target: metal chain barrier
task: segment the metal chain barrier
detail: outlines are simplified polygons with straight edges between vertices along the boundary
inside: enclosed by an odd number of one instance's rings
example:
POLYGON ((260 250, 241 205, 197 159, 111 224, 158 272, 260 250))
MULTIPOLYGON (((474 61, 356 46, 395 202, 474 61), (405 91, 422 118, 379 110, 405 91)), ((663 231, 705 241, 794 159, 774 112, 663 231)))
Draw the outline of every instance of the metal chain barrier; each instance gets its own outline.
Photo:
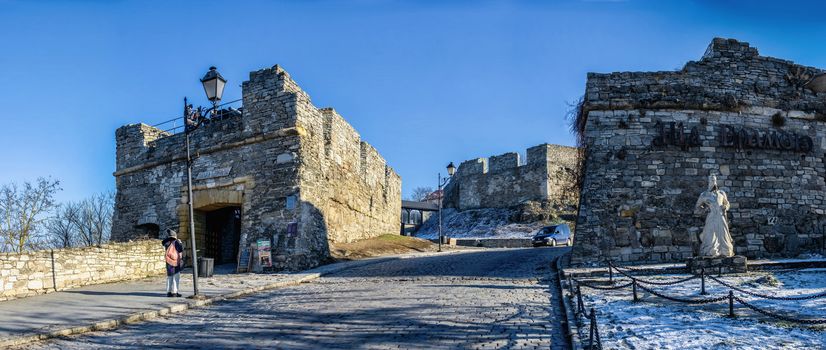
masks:
POLYGON ((630 266, 622 266, 614 264, 612 260, 606 260, 606 262, 610 265, 615 267, 616 268, 620 268, 624 269, 628 271, 635 271, 639 272, 644 270, 640 269, 630 266))
POLYGON ((588 350, 600 350, 602 349, 597 322, 595 310, 594 308, 591 308, 589 318, 590 325, 589 340, 589 345, 588 350))
POLYGON ((658 281, 650 281, 641 279, 637 277, 631 275, 621 270, 614 265, 609 260, 608 262, 609 266, 614 268, 618 272, 623 275, 633 280, 635 280, 641 283, 652 285, 673 285, 678 284, 692 280, 701 277, 698 275, 693 275, 679 280, 662 282, 658 281))
POLYGON ((576 301, 576 310, 574 313, 578 324, 580 316, 584 316, 588 318, 589 322, 589 341, 587 349, 590 350, 602 350, 602 346, 596 316, 595 308, 590 308, 590 313, 586 312, 586 310, 582 296, 580 285, 580 281, 576 280, 569 276, 569 288, 572 288, 571 280, 577 282, 575 293, 570 296, 576 301))
MULTIPOLYGON (((826 319, 798 319, 760 308, 733 294, 734 290, 754 297, 773 300, 806 300, 826 297, 826 292, 808 295, 788 296, 773 296, 752 292, 738 287, 707 274, 694 275, 680 280, 664 282, 658 282, 642 280, 623 271, 608 259, 609 271, 609 282, 612 286, 596 286, 569 276, 569 288, 573 288, 572 282, 576 282, 576 292, 571 291, 577 302, 575 315, 578 319, 581 314, 588 318, 590 325, 589 344, 588 349, 602 349, 596 318, 595 308, 590 308, 590 315, 586 310, 582 296, 580 286, 597 290, 616 290, 633 287, 634 301, 638 301, 636 289, 638 287, 647 292, 658 297, 675 302, 698 305, 727 301, 729 312, 728 317, 734 317, 734 300, 759 314, 793 323, 816 325, 821 324, 826 324, 826 319), (723 296, 703 299, 691 299, 669 296, 646 287, 640 284, 659 285, 674 285, 692 280, 696 278, 702 278, 702 288, 701 294, 705 294, 705 277, 709 278, 729 289, 729 293, 723 296), (619 285, 613 285, 612 269, 632 280, 628 283, 619 285)), ((634 269, 626 268, 630 271, 634 269)))
POLYGON ((728 296, 724 296, 712 298, 700 299, 687 299, 676 297, 669 296, 655 291, 639 284, 637 284, 637 288, 638 287, 647 292, 661 298, 677 302, 685 303, 690 304, 705 304, 723 301, 729 298, 728 296))
POLYGON ((600 290, 614 290, 626 288, 632 285, 633 283, 633 279, 632 281, 625 284, 620 285, 608 286, 599 286, 590 284, 580 280, 574 279, 573 279, 577 284, 588 288, 600 290))
POLYGON ((799 300, 804 300, 815 299, 819 298, 826 297, 826 292, 823 292, 816 294, 797 296, 774 296, 756 293, 735 286, 709 275, 707 277, 722 285, 726 287, 748 295, 763 299, 792 301, 799 300))
POLYGON ((584 314, 585 312, 585 304, 582 300, 582 292, 579 288, 579 286, 576 286, 576 314, 578 318, 580 314, 584 314))
POLYGON ((794 323, 811 324, 826 324, 826 319, 796 319, 788 316, 782 315, 762 309, 754 305, 747 302, 739 297, 735 296, 734 299, 739 303, 754 311, 764 315, 775 318, 785 321, 794 323))

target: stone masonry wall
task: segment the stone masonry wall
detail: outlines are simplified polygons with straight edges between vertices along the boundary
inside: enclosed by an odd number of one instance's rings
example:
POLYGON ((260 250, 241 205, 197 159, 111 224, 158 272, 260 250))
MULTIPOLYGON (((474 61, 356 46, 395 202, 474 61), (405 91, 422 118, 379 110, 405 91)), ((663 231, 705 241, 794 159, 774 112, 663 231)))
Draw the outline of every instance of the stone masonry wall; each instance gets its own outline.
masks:
MULTIPOLYGON (((363 141, 347 122, 330 109, 317 109, 284 69, 276 66, 250 73, 250 80, 243 83, 243 113, 212 122, 192 132, 192 150, 197 156, 193 163, 193 183, 197 248, 203 250, 205 215, 211 210, 229 206, 242 207, 241 247, 262 238, 271 238, 274 262, 279 269, 299 269, 317 265, 329 256, 328 242, 344 242, 398 231, 401 179, 371 146, 363 141)), ((118 142, 116 179, 117 193, 112 237, 116 240, 126 240, 142 235, 136 226, 149 223, 158 225, 162 231, 169 227, 177 229, 182 240, 189 245, 184 134, 169 135, 149 126, 136 124, 122 127, 116 133, 118 142)))
POLYGON ((60 290, 88 285, 136 279, 165 274, 165 264, 163 259, 164 251, 158 240, 143 240, 124 243, 114 243, 95 247, 73 248, 31 252, 19 254, 5 253, 0 254, 0 300, 6 300, 53 292, 55 289, 60 290))
POLYGON ((705 215, 694 214, 695 201, 706 188, 708 175, 716 172, 720 188, 727 193, 731 206, 728 217, 736 253, 751 257, 792 257, 802 253, 822 253, 826 234, 826 186, 824 105, 826 94, 818 94, 806 88, 806 82, 822 70, 797 65, 792 62, 761 56, 746 43, 717 38, 713 40, 701 61, 688 63, 682 71, 672 72, 589 74, 582 117, 587 118, 583 132, 586 152, 585 169, 573 256, 574 262, 595 262, 607 257, 624 261, 680 261, 697 253, 705 215))
POLYGON ((344 243, 377 236, 383 234, 397 234, 401 210, 401 179, 386 163, 376 149, 360 139, 359 135, 333 108, 325 108, 313 113, 302 114, 298 122, 307 129, 306 142, 302 142, 302 153, 307 155, 300 175, 302 184, 302 199, 317 207, 323 215, 323 222, 329 229, 329 241, 336 243, 344 243))
POLYGON ((508 208, 530 201, 550 202, 560 205, 576 205, 578 193, 572 191, 574 178, 573 172, 576 167, 576 148, 556 145, 544 144, 527 149, 527 164, 521 165, 518 153, 508 153, 488 158, 478 158, 462 162, 445 190, 444 206, 462 210, 484 208, 508 208))

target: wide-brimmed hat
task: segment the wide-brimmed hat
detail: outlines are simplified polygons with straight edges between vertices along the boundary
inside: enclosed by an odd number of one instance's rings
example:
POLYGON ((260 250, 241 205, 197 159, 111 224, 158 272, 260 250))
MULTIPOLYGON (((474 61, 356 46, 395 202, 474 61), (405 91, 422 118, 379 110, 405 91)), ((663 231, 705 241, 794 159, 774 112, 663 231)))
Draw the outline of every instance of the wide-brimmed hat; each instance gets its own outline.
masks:
POLYGON ((175 230, 171 229, 167 228, 169 229, 166 229, 166 233, 168 237, 173 238, 177 238, 177 232, 175 230))

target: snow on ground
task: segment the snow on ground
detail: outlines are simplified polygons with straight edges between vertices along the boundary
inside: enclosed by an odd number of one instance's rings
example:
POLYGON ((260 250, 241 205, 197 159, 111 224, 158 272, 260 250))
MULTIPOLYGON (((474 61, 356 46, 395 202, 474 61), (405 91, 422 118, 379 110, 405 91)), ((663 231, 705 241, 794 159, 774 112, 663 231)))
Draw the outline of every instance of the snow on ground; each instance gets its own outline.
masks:
MULTIPOLYGON (((601 338, 606 349, 826 349, 826 326, 809 326, 784 322, 755 313, 735 301, 735 319, 728 318, 728 300, 699 306, 669 301, 637 289, 641 302, 633 303, 631 287, 610 291, 597 290, 581 287, 586 307, 596 309, 601 338)), ((724 275, 720 279, 739 288, 762 294, 777 296, 792 296, 814 294, 826 292, 826 271, 822 269, 808 269, 796 271, 776 272, 759 272, 740 275, 724 275)), ((758 307, 782 314, 804 319, 826 319, 826 298, 797 301, 779 301, 754 298, 735 291, 735 295, 758 307)), ((708 295, 699 295, 701 280, 695 279, 678 285, 664 286, 644 285, 648 288, 665 295, 684 298, 710 298, 727 295, 730 290, 709 279, 705 281, 708 295)), ((643 280, 658 281, 671 281, 687 277, 687 275, 666 275, 664 276, 638 276, 643 280)), ((583 341, 587 342, 587 319, 581 333, 583 341)), ((631 281, 625 277, 615 278, 615 283, 622 284, 631 281)))
MULTIPOLYGON (((444 235, 453 238, 530 238, 541 228, 553 223, 540 221, 529 223, 518 223, 512 222, 511 218, 514 214, 514 209, 498 208, 485 208, 461 211, 450 208, 444 208, 442 214, 442 227, 444 235)), ((416 238, 433 239, 438 237, 438 214, 434 213, 415 234, 416 238)))

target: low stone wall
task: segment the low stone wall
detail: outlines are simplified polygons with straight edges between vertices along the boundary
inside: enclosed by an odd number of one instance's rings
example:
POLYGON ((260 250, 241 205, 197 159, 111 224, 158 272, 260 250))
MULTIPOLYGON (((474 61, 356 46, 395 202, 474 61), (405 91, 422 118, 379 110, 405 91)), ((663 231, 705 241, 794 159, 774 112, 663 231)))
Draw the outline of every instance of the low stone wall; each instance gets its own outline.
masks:
POLYGON ((136 279, 163 274, 164 272, 163 248, 158 240, 144 240, 109 244, 96 247, 72 248, 31 252, 16 254, 8 253, 0 254, 0 301, 47 293, 80 286, 136 279))
POLYGON ((481 238, 477 239, 467 238, 465 239, 455 239, 456 245, 461 246, 492 248, 513 248, 532 247, 531 238, 481 238))

